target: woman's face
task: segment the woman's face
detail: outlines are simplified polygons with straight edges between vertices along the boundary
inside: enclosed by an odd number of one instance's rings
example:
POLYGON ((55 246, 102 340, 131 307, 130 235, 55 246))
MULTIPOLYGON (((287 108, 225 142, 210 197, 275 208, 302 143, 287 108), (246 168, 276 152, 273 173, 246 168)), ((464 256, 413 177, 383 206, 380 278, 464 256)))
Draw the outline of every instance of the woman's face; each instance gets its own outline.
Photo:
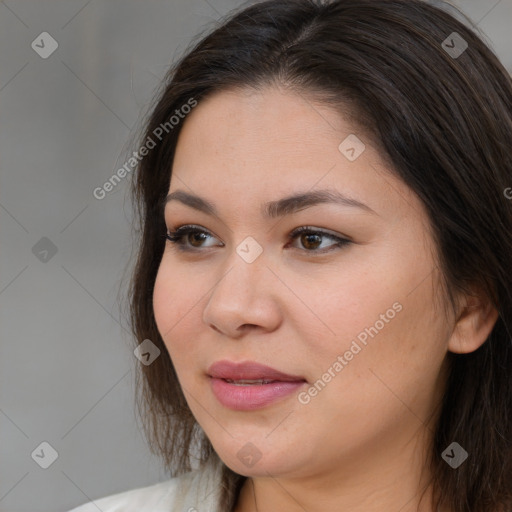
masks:
POLYGON ((199 200, 172 199, 165 206, 165 220, 169 232, 190 223, 200 232, 182 236, 180 245, 167 242, 154 288, 154 310, 158 327, 173 362, 190 409, 224 462, 239 474, 299 477, 374 467, 411 455, 412 441, 430 432, 426 421, 439 402, 444 382, 440 375, 453 325, 441 314, 434 246, 423 205, 405 184, 391 174, 370 141, 332 109, 295 94, 269 87, 259 92, 241 90, 219 93, 200 103, 187 118, 180 135, 172 171, 169 193, 179 191, 202 199, 215 208, 215 215, 199 209, 199 200), (221 360, 237 363, 256 362, 303 380, 297 383, 251 384, 244 386, 210 377, 210 365, 221 360), (324 191, 351 199, 299 204, 289 201, 266 212, 265 205, 291 196, 312 194, 324 191), (311 233, 290 235, 301 226, 309 226, 311 233))

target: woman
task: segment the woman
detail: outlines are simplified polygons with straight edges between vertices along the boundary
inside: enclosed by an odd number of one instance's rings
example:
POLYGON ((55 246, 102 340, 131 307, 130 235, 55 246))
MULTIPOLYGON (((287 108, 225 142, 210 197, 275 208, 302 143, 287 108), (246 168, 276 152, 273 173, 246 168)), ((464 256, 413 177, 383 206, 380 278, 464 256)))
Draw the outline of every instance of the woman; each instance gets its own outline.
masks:
POLYGON ((162 93, 148 121, 141 145, 149 149, 138 167, 133 190, 141 222, 141 242, 131 290, 133 329, 145 355, 139 405, 152 448, 175 473, 169 481, 111 496, 77 508, 74 512, 103 511, 299 511, 504 512, 512 508, 512 204, 506 191, 512 186, 512 86, 510 76, 477 35, 447 12, 419 0, 269 0, 243 9, 205 37, 170 71, 162 93))

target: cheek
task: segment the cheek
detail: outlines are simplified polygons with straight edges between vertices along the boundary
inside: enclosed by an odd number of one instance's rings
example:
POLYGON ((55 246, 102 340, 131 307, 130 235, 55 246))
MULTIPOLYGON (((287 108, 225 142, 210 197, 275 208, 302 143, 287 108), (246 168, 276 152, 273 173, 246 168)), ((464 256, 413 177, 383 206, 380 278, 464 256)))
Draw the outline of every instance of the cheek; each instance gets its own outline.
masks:
POLYGON ((201 296, 200 290, 195 290, 194 281, 188 278, 182 273, 176 270, 176 266, 168 264, 164 256, 156 277, 153 295, 153 305, 155 320, 159 331, 166 345, 170 352, 179 340, 184 339, 180 334, 186 328, 191 317, 195 312, 194 306, 199 307, 198 301, 201 296))
POLYGON ((176 308, 182 302, 177 300, 177 295, 176 291, 177 287, 177 283, 173 286, 169 286, 169 277, 165 271, 165 268, 161 265, 157 274, 153 294, 153 306, 156 323, 159 331, 165 342, 165 334, 172 326, 175 320, 176 312, 176 308))
POLYGON ((157 274, 153 294, 153 306, 156 325, 166 347, 181 385, 187 388, 191 387, 197 364, 201 360, 200 347, 192 340, 199 339, 198 332, 199 324, 197 320, 197 316, 201 303, 198 302, 202 295, 200 291, 194 288, 194 281, 176 270, 176 266, 167 264, 165 262, 161 265, 157 274))
POLYGON ((296 294, 305 297, 309 312, 299 304, 295 308, 297 314, 296 319, 303 327, 302 331, 310 333, 303 339, 309 340, 316 354, 331 355, 342 354, 350 348, 352 340, 359 340, 364 347, 364 341, 372 339, 371 333, 389 331, 389 326, 398 321, 403 302, 400 282, 388 269, 373 267, 372 271, 354 264, 348 269, 348 264, 343 268, 332 269, 326 272, 322 279, 312 279, 307 287, 295 285, 296 294))
POLYGON ((434 309, 434 275, 431 262, 426 258, 412 258, 410 252, 397 253, 395 252, 373 259, 379 263, 370 265, 361 260, 355 263, 335 281, 325 282, 321 288, 311 288, 309 307, 317 313, 323 324, 316 320, 318 336, 309 326, 309 361, 313 362, 318 378, 329 371, 340 376, 332 386, 332 390, 351 392, 353 396, 364 395, 384 396, 391 393, 379 377, 395 392, 406 398, 415 395, 419 387, 425 385, 426 389, 433 383, 446 353, 447 327, 442 314, 434 309), (338 356, 344 360, 339 364, 338 356))
POLYGON ((357 314, 357 308, 343 312, 338 324, 338 331, 346 324, 346 335, 339 337, 339 343, 331 344, 330 358, 326 359, 327 347, 321 356, 324 361, 324 373, 338 361, 338 373, 325 397, 327 409, 336 410, 340 417, 358 417, 364 424, 364 416, 390 419, 396 415, 415 413, 420 419, 426 417, 437 386, 437 378, 446 353, 447 329, 441 318, 433 313, 431 295, 432 283, 428 278, 414 294, 394 293, 375 295, 367 301, 357 314), (337 356, 342 356, 341 364, 337 356))

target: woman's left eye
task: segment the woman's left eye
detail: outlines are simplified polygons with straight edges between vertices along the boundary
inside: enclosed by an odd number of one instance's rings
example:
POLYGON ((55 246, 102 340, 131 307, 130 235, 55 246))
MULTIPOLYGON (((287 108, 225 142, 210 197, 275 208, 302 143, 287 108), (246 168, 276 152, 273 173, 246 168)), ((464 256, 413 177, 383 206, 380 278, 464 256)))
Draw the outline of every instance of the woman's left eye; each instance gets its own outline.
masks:
MULTIPOLYGON (((323 253, 331 251, 336 247, 342 247, 351 243, 348 239, 307 226, 303 226, 294 230, 288 237, 292 240, 298 239, 306 252, 318 252, 323 253), (335 243, 322 247, 322 239, 332 239, 335 243)), ((177 246, 181 251, 197 252, 203 247, 210 247, 216 245, 214 244, 207 246, 201 244, 209 237, 215 238, 208 232, 195 226, 188 225, 177 228, 174 232, 166 233, 166 239, 177 246)), ((225 245, 221 241, 221 246, 225 245)), ((300 247, 294 247, 300 250, 300 247)))
POLYGON ((307 226, 303 226, 294 230, 290 235, 291 240, 300 237, 301 244, 306 248, 307 252, 327 252, 337 247, 342 247, 351 243, 349 239, 307 226), (334 243, 326 247, 322 247, 321 238, 334 240, 334 243), (307 250, 312 247, 315 251, 307 250), (318 251, 319 247, 324 250, 318 251))

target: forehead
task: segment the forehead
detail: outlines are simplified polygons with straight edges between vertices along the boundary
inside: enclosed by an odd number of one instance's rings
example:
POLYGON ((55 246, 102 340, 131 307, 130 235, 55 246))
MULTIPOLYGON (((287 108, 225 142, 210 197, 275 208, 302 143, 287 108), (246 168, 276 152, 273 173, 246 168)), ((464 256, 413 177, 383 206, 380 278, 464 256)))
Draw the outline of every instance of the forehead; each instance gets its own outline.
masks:
POLYGON ((187 117, 182 127, 175 154, 169 191, 189 187, 202 196, 226 204, 235 203, 240 208, 248 208, 250 204, 258 204, 300 191, 318 188, 331 188, 367 204, 380 215, 411 215, 410 208, 422 215, 422 207, 418 199, 406 185, 393 174, 367 136, 341 116, 339 111, 299 94, 272 87, 257 91, 250 89, 237 89, 219 92, 201 101, 187 117), (355 149, 356 159, 347 158, 346 147, 355 149))
POLYGON ((322 136, 329 137, 335 129, 341 133, 349 129, 342 117, 325 105, 314 104, 302 95, 273 87, 269 87, 259 90, 238 88, 216 93, 200 102, 187 118, 180 134, 180 143, 201 143, 204 150, 215 153, 221 146, 224 152, 230 150, 230 154, 240 151, 242 156, 247 152, 260 158, 275 156, 275 151, 306 155, 313 147, 326 148, 332 141, 322 140, 322 136), (306 143, 306 148, 299 143, 306 143))

